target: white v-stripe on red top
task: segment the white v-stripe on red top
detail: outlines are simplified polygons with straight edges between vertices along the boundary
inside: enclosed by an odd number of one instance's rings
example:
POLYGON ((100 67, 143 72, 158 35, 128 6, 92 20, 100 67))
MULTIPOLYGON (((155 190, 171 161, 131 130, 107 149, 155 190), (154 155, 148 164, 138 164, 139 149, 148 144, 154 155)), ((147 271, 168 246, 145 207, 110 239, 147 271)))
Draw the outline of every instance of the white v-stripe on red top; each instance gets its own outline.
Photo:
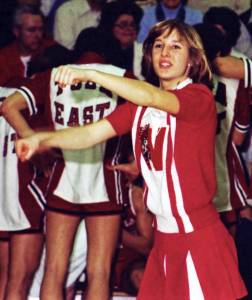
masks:
POLYGON ((136 159, 146 183, 146 203, 148 207, 155 215, 155 223, 157 230, 167 233, 188 233, 205 226, 216 220, 218 216, 212 202, 216 187, 214 160, 214 153, 216 122, 216 115, 215 102, 212 94, 208 88, 201 84, 194 84, 188 79, 178 85, 177 90, 171 91, 179 98, 180 106, 179 113, 175 116, 163 111, 149 107, 138 107, 129 102, 119 107, 107 118, 116 131, 120 135, 132 129, 132 139, 136 159))

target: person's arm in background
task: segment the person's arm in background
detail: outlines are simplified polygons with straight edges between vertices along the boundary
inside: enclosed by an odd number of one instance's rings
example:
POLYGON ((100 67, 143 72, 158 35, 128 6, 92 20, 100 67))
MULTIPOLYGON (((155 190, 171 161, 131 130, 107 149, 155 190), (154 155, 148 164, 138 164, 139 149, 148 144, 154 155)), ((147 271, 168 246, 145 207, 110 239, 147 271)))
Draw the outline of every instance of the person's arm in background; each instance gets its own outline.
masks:
POLYGON ((214 67, 218 74, 219 74, 224 77, 240 79, 243 79, 245 74, 245 70, 243 61, 241 59, 231 56, 218 56, 213 60, 214 67))
POLYGON ((242 132, 236 129, 235 128, 232 136, 232 139, 233 143, 237 146, 241 146, 245 139, 246 133, 244 132, 242 132))
POLYGON ((241 146, 243 143, 248 132, 250 128, 250 97, 249 90, 248 88, 244 88, 243 83, 244 82, 240 81, 237 93, 237 98, 235 108, 234 130, 232 134, 232 142, 237 146, 241 146))
POLYGON ((217 56, 213 62, 214 66, 214 67, 217 73, 224 77, 230 78, 243 79, 244 81, 244 86, 247 87, 251 87, 252 85, 252 60, 251 60, 247 58, 239 58, 231 56, 227 56, 223 57, 219 56, 218 57, 217 56))
POLYGON ((1 113, 10 125, 14 128, 18 135, 19 136, 23 138, 32 135, 35 131, 30 127, 25 119, 22 114, 21 111, 29 107, 26 100, 24 96, 19 92, 15 92, 15 93, 6 98, 3 103, 1 107, 1 113))
POLYGON ((143 196, 143 188, 133 184, 130 190, 133 205, 135 213, 136 227, 138 235, 136 235, 129 232, 125 229, 123 229, 122 234, 122 243, 126 246, 141 254, 148 255, 152 247, 153 243, 153 229, 152 225, 153 217, 151 213, 147 209, 144 203, 143 196))
MULTIPOLYGON (((236 148, 237 147, 242 146, 243 143, 250 128, 250 97, 248 89, 244 89, 242 82, 241 82, 238 89, 237 98, 237 103, 235 109, 235 113, 236 117, 234 121, 235 125, 234 130, 232 134, 232 142, 236 148)), ((239 214, 241 218, 249 219, 251 223, 252 219, 252 210, 250 206, 245 206, 244 209, 240 210, 239 214)), ((250 204, 250 195, 249 190, 243 189, 243 193, 245 194, 247 199, 246 200, 247 204, 250 204)))
POLYGON ((130 182, 130 194, 132 209, 134 213, 136 223, 137 235, 128 231, 123 228, 122 233, 122 244, 143 255, 148 255, 152 247, 153 243, 153 228, 152 226, 153 218, 152 214, 148 211, 144 202, 143 193, 144 193, 143 184, 143 180, 141 175, 137 167, 136 161, 132 160, 131 162, 123 164, 119 164, 114 166, 108 166, 113 169, 121 171, 127 174, 130 182))
MULTIPOLYGON (((1 111, 4 117, 7 121, 15 130, 19 137, 27 137, 33 134, 35 131, 31 128, 26 119, 23 115, 22 111, 26 109, 29 110, 30 116, 37 116, 38 108, 39 104, 42 103, 44 104, 45 99, 47 99, 48 87, 50 79, 50 70, 43 73, 38 74, 35 79, 20 79, 20 86, 16 92, 5 99, 1 107, 1 111)), ((17 83, 19 82, 17 79, 17 83)))
MULTIPOLYGON (((35 79, 20 79, 17 83, 19 86, 22 82, 22 86, 14 93, 5 99, 0 109, 3 116, 16 132, 19 137, 25 138, 33 135, 37 131, 41 130, 40 126, 45 126, 50 125, 45 122, 42 112, 44 104, 48 91, 46 87, 49 83, 50 71, 38 74, 35 79), (30 112, 30 118, 27 114, 23 114, 24 109, 25 110, 30 112), (31 122, 30 122, 32 118, 34 120, 31 122)), ((56 151, 52 150, 46 152, 41 155, 32 156, 32 163, 47 176, 50 174, 52 166, 55 160, 60 154, 56 151)))

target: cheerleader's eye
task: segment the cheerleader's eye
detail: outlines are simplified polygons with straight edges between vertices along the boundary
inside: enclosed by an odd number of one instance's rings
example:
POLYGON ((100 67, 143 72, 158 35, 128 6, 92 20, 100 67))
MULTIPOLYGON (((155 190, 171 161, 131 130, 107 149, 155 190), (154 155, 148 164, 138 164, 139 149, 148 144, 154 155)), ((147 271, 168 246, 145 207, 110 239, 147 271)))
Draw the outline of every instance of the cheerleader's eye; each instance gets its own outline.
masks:
POLYGON ((180 44, 174 44, 170 47, 173 49, 177 50, 182 48, 180 44))

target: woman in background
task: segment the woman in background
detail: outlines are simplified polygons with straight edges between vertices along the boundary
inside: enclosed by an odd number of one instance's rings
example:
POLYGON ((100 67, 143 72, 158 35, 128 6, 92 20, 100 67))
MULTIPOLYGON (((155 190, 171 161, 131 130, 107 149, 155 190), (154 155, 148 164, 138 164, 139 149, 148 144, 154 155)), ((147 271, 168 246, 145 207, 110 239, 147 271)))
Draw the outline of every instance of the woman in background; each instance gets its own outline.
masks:
POLYGON ((77 56, 81 56, 84 52, 91 51, 99 54, 103 56, 108 64, 112 64, 130 71, 139 78, 142 78, 141 72, 142 52, 142 44, 137 42, 136 39, 140 23, 143 13, 141 8, 131 0, 121 0, 109 3, 104 6, 101 14, 101 18, 99 23, 98 28, 91 27, 83 30, 80 34, 77 40, 74 48, 77 56))

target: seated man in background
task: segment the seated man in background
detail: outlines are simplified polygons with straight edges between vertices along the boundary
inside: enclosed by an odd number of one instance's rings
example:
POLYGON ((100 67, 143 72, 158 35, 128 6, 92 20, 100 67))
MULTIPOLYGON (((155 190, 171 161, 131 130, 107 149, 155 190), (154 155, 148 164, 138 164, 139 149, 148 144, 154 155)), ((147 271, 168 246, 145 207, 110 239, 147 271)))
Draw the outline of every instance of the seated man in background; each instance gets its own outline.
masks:
POLYGON ((13 42, 4 48, 0 49, 0 63, 1 67, 0 80, 0 86, 3 86, 10 80, 14 77, 26 77, 27 65, 31 58, 33 58, 39 54, 47 47, 55 43, 53 40, 49 40, 44 37, 44 31, 43 16, 39 9, 35 6, 31 5, 20 5, 16 10, 14 14, 13 21, 13 32, 16 38, 13 42))

